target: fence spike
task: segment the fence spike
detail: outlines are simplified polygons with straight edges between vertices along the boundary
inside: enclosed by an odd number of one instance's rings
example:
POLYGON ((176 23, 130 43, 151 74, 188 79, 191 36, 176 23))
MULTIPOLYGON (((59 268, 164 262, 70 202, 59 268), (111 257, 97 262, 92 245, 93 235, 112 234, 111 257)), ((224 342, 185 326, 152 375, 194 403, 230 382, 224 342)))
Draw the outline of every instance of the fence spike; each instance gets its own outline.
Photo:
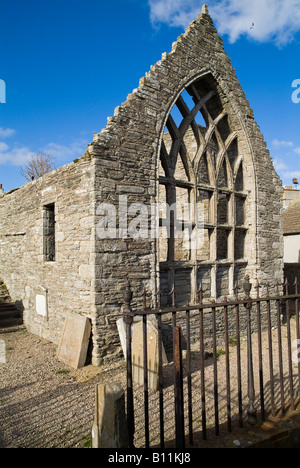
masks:
POLYGON ((238 300, 238 294, 240 289, 241 289, 238 283, 238 281, 236 281, 234 285, 234 292, 236 300, 238 300))
POLYGON ((142 307, 143 312, 146 311, 146 293, 147 295, 146 290, 146 289, 144 286, 143 291, 143 309, 142 307))
POLYGON ((249 275, 246 275, 245 278, 243 285, 243 288, 247 298, 248 297, 249 297, 251 292, 252 286, 251 282, 250 284, 250 279, 249 275))
POLYGON ((295 288, 295 294, 298 294, 298 278, 296 275, 294 284, 295 288))
POLYGON ((129 281, 128 282, 128 278, 125 282, 125 286, 123 295, 124 303, 123 309, 124 315, 129 314, 132 312, 131 305, 131 303, 133 295, 129 281))
POLYGON ((173 283, 172 294, 171 292, 172 296, 172 307, 176 307, 175 292, 175 286, 173 283))
POLYGON ((160 286, 159 286, 157 294, 156 303, 157 301, 157 306, 158 310, 160 310, 161 304, 161 295, 162 295, 160 286))
POLYGON ((262 286, 261 285, 258 279, 257 280, 257 285, 256 283, 255 289, 257 289, 257 298, 260 298, 260 290, 262 286))
POLYGON ((289 287, 288 278, 285 278, 284 286, 285 288, 286 295, 288 295, 288 289, 289 287))
POLYGON ((202 305, 203 301, 203 290, 202 281, 200 284, 200 287, 198 291, 199 304, 202 305))

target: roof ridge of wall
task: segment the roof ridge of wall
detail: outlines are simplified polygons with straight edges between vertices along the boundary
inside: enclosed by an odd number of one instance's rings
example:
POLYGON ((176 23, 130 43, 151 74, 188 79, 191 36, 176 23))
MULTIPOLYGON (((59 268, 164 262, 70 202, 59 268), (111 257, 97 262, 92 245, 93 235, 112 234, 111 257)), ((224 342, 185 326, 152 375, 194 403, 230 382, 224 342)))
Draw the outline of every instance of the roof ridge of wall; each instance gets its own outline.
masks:
POLYGON ((192 36, 195 29, 199 29, 199 25, 203 29, 201 34, 197 36, 198 44, 205 39, 206 34, 212 34, 212 33, 218 37, 220 44, 223 44, 223 40, 218 34, 212 19, 209 14, 207 5, 203 4, 201 13, 191 22, 183 33, 173 43, 170 52, 163 52, 160 60, 150 67, 150 69, 139 81, 139 86, 132 91, 121 105, 116 107, 114 111, 114 115, 107 118, 107 124, 101 131, 94 134, 93 142, 89 146, 89 153, 92 154, 94 144, 112 143, 114 126, 122 117, 122 113, 123 109, 129 106, 137 99, 144 100, 146 97, 145 88, 150 84, 155 90, 155 87, 159 88, 160 84, 155 74, 162 69, 166 61, 180 50, 184 42, 192 36))

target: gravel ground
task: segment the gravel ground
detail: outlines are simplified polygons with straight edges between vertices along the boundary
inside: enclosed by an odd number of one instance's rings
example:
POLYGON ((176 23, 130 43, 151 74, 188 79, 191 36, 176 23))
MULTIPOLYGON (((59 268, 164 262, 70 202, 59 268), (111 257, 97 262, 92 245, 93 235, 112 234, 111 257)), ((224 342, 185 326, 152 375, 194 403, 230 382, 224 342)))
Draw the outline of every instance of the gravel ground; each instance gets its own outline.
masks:
POLYGON ((6 364, 0 364, 0 448, 81 448, 90 446, 90 435, 94 417, 94 401, 95 383, 113 379, 115 374, 124 373, 124 369, 100 369, 89 366, 79 370, 74 370, 56 359, 57 346, 22 329, 13 333, 0 334, 0 340, 5 341, 6 353, 6 364))
MULTIPOLYGON (((218 380, 219 420, 221 436, 218 443, 214 435, 215 416, 214 399, 214 368, 213 359, 209 357, 212 350, 206 349, 207 357, 204 370, 205 390, 206 424, 210 442, 214 446, 227 440, 228 428, 226 366, 227 366, 224 345, 220 344, 218 348, 217 374, 218 380)), ((192 394, 192 414, 193 432, 195 436, 195 447, 208 446, 203 443, 201 432, 203 425, 201 375, 199 363, 200 359, 199 346, 193 346, 191 360, 192 394)), ((164 369, 164 419, 165 441, 175 441, 174 416, 174 408, 173 363, 169 363, 164 369)), ((234 432, 238 425, 238 385, 237 362, 237 346, 232 339, 229 350, 230 384, 230 415, 234 432)), ((273 370, 275 418, 281 417, 281 394, 278 343, 278 329, 274 327, 271 332, 272 342, 272 358, 273 370)), ((264 331, 262 335, 263 350, 262 357, 263 368, 264 400, 266 415, 271 421, 272 395, 270 381, 269 339, 268 332, 264 331)), ((288 344, 287 338, 288 334, 287 325, 281 325, 283 374, 283 392, 286 412, 290 409, 290 390, 288 344)), ((157 392, 149 392, 150 446, 159 445, 159 400, 157 392)), ((248 379, 247 349, 248 345, 246 337, 241 336, 241 369, 242 391, 243 417, 246 418, 249 401, 247 384, 248 379)), ((145 444, 143 418, 143 390, 140 386, 135 392, 135 406, 137 417, 135 443, 136 447, 141 447, 145 444)), ((252 337, 253 367, 255 386, 255 407, 258 413, 258 423, 263 423, 259 417, 260 407, 260 378, 258 352, 258 336, 254 333, 252 337)), ((185 434, 189 434, 188 419, 188 398, 187 365, 186 360, 183 360, 183 369, 185 425, 185 434)), ((299 383, 297 362, 292 362, 293 378, 293 393, 296 410, 299 402, 299 383)), ((291 332, 292 354, 296 353, 295 341, 296 337, 296 321, 294 316, 291 320, 291 332)), ((254 433, 251 437, 253 442, 260 440, 261 433, 256 440, 254 433)), ((230 436, 228 443, 232 444, 230 436)))
MULTIPOLYGON (((56 359, 56 346, 22 329, 13 333, 0 334, 0 342, 5 341, 6 355, 6 364, 0 364, 0 448, 82 448, 90 446, 90 435, 94 417, 94 395, 96 383, 117 382, 126 388, 126 371, 124 362, 120 362, 114 366, 101 369, 90 366, 77 370, 72 369, 56 359)), ((164 407, 165 441, 174 441, 174 408, 173 365, 170 363, 164 367, 164 407)), ((201 433, 202 425, 200 374, 199 367, 199 353, 195 350, 192 354, 193 428, 195 433, 201 433)), ((226 426, 227 416, 226 393, 226 360, 222 350, 219 350, 218 367, 218 386, 220 423, 226 426)), ((211 358, 205 361, 207 428, 214 426, 214 390, 213 379, 214 369, 213 362, 211 358)), ((135 386, 136 437, 135 442, 136 447, 142 447, 144 443, 144 401, 143 388, 135 386)), ((151 447, 159 443, 159 408, 158 393, 149 391, 150 437, 151 447)), ((233 343, 230 347, 231 393, 231 414, 233 421, 237 418, 237 394, 236 347, 233 343)), ((264 367, 265 400, 266 408, 270 410, 270 398, 269 349, 267 333, 263 333, 263 342, 265 346, 263 355, 264 367)), ((274 365, 275 400, 276 406, 280 406, 280 396, 277 328, 272 333, 272 341, 274 365)), ((247 343, 244 337, 241 342, 241 359, 242 377, 244 382, 243 391, 244 411, 247 407, 247 343)), ((257 346, 257 336, 253 334, 254 368, 256 395, 256 408, 260 407, 259 392, 257 346)), ((289 390, 287 346, 285 343, 283 356, 285 401, 289 403, 289 390)), ((184 389, 185 409, 187 413, 187 388, 186 363, 184 359, 184 389)), ((297 365, 293 363, 294 383, 294 390, 298 389, 297 365)), ((282 326, 282 340, 286 343, 287 328, 282 326)), ((295 339, 295 320, 292 319, 292 339, 295 339)), ((221 428, 225 438, 228 430, 221 428)), ((197 444, 201 447, 201 436, 197 444)), ((186 417, 186 434, 188 429, 186 417)))

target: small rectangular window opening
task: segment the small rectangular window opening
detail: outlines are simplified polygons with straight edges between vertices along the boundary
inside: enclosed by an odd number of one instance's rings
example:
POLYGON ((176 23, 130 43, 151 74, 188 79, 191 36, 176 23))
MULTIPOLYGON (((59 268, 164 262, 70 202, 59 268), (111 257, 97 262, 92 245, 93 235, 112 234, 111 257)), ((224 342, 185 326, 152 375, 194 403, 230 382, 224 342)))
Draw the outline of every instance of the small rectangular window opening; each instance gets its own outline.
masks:
POLYGON ((55 262, 55 203, 43 206, 43 245, 44 261, 51 262, 55 262))

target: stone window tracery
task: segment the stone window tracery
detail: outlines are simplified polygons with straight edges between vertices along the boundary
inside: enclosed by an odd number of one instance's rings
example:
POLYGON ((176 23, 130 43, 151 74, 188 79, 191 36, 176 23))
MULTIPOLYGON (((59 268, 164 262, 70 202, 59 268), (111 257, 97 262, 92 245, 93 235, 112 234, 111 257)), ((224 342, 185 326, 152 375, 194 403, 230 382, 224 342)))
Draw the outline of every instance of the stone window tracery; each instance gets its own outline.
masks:
POLYGON ((197 298, 197 291, 201 283, 207 297, 219 297, 223 295, 233 294, 235 282, 247 265, 245 248, 248 231, 246 212, 248 193, 244 186, 244 159, 239 147, 238 135, 231 127, 230 117, 222 105, 216 84, 212 77, 208 75, 187 87, 177 100, 167 120, 160 153, 159 192, 159 202, 168 206, 177 206, 169 215, 169 226, 166 227, 166 213, 162 211, 160 215, 160 233, 159 246, 160 278, 161 288, 165 290, 174 285, 177 292, 177 304, 183 303, 188 299, 194 302, 197 298), (182 209, 178 209, 178 205, 190 207, 188 213, 182 209))

